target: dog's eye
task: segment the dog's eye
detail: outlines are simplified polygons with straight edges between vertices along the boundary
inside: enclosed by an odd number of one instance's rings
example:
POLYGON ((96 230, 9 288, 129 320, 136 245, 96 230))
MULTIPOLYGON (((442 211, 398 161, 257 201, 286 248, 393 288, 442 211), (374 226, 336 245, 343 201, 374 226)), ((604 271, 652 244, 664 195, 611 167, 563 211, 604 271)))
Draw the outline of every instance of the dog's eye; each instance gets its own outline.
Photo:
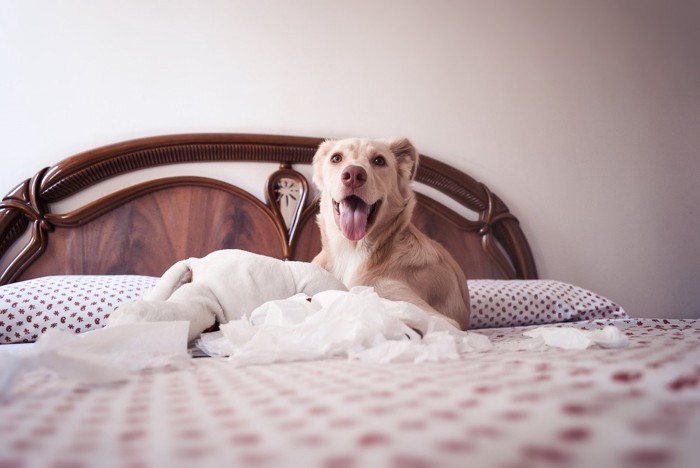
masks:
POLYGON ((386 163, 386 161, 384 157, 382 156, 377 156, 373 159, 373 163, 378 166, 384 166, 386 163))
POLYGON ((330 161, 334 163, 338 163, 342 161, 342 155, 338 153, 331 155, 330 161))

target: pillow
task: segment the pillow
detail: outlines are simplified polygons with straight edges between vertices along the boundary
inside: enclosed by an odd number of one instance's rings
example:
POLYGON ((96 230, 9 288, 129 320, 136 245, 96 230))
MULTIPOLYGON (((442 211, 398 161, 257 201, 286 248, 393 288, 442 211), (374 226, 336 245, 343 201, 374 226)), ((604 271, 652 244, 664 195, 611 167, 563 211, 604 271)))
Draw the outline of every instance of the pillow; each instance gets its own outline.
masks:
MULTIPOLYGON (((30 342, 36 341, 40 335, 50 328, 79 333, 103 327, 110 313, 122 304, 140 299, 158 281, 157 277, 131 275, 75 276, 69 275, 44 277, 0 286, 0 344, 30 342)), ((472 329, 532 325, 609 318, 627 318, 625 312, 616 304, 589 291, 562 282, 541 280, 469 280, 472 329)))
POLYGON ((471 328, 489 328, 534 325, 600 319, 629 318, 623 309, 613 302, 592 292, 570 284, 551 280, 468 280, 471 311, 471 328))
POLYGON ((121 304, 139 299, 144 293, 154 285, 158 278, 154 277, 129 275, 89 276, 49 276, 0 286, 0 344, 10 343, 33 342, 50 327, 77 333, 103 327, 109 314, 121 304))

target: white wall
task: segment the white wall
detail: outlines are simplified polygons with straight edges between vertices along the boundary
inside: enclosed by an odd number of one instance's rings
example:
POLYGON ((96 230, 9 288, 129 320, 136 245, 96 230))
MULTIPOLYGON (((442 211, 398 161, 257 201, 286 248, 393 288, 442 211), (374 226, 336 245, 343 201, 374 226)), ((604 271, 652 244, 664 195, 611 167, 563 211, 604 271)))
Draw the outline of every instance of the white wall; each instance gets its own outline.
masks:
POLYGON ((592 0, 434 1, 335 1, 0 0, 0 191, 5 192, 40 169, 64 157, 100 145, 156 134, 190 132, 249 132, 331 136, 410 136, 423 154, 433 155, 475 176, 496 191, 520 218, 534 250, 541 276, 573 282, 617 300, 632 316, 700 317, 700 226, 695 179, 700 172, 700 9, 697 1, 592 0))

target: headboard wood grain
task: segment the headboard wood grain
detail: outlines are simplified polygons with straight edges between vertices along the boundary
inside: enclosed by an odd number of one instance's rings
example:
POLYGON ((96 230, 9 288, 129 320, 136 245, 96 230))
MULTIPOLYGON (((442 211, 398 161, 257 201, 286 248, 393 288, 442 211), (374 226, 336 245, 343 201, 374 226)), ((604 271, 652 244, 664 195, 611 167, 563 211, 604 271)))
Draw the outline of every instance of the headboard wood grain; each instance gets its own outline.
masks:
MULTIPOLYGON (((0 284, 52 274, 142 274, 158 276, 176 261, 192 256, 200 257, 214 250, 225 248, 239 248, 279 258, 310 261, 320 249, 320 236, 315 221, 317 202, 309 199, 308 180, 294 168, 310 164, 321 139, 304 137, 240 134, 189 134, 163 136, 134 140, 91 150, 65 159, 22 182, 0 202, 0 284), (280 167, 269 176, 265 190, 267 201, 263 202, 244 190, 224 181, 198 176, 155 177, 101 197, 69 212, 54 212, 55 203, 80 193, 107 179, 149 168, 192 162, 226 162, 235 171, 237 162, 274 162, 280 167)), ((437 190, 478 215, 478 220, 467 219, 439 201, 419 193, 413 222, 426 233, 446 246, 470 278, 530 279, 538 277, 533 256, 517 219, 498 196, 468 175, 427 156, 422 156, 415 182, 437 190)))

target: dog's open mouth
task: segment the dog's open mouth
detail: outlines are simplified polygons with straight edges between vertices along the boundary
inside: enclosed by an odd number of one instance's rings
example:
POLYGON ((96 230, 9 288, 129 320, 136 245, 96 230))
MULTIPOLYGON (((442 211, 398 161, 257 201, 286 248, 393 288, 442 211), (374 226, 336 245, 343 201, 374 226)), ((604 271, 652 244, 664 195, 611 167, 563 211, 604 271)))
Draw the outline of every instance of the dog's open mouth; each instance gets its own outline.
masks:
POLYGON ((375 220, 378 209, 381 203, 381 200, 371 205, 368 204, 360 198, 354 195, 350 195, 340 202, 333 201, 336 223, 347 239, 357 241, 364 238, 369 228, 375 220))

